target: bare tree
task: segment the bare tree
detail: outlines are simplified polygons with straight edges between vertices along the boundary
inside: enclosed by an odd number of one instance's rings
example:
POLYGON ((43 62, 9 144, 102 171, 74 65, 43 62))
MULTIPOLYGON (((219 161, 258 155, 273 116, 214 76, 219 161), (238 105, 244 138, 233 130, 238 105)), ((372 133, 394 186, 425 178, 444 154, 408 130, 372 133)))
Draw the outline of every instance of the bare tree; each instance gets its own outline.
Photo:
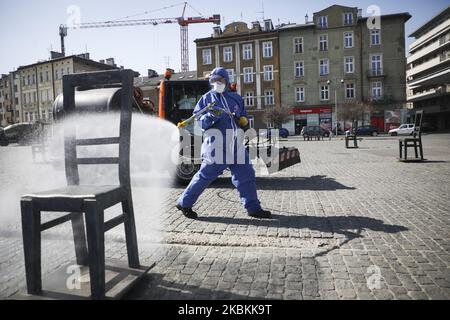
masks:
POLYGON ((349 100, 341 104, 338 110, 338 118, 344 121, 346 120, 355 121, 359 120, 364 121, 364 114, 373 111, 373 107, 370 101, 365 101, 349 100))
POLYGON ((287 108, 282 108, 284 107, 279 108, 273 107, 275 108, 270 108, 266 109, 263 116, 263 120, 268 123, 272 123, 273 124, 275 128, 281 128, 283 124, 289 121, 290 117, 291 114, 289 109, 287 108))

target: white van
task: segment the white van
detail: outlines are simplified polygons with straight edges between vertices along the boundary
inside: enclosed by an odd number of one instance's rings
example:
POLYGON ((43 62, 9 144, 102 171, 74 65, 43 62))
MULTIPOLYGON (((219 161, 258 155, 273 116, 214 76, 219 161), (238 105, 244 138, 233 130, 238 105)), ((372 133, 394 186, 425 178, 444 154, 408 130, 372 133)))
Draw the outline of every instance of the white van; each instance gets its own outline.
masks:
POLYGON ((397 128, 389 130, 389 134, 392 136, 403 135, 411 135, 414 131, 414 124, 402 124, 397 128))

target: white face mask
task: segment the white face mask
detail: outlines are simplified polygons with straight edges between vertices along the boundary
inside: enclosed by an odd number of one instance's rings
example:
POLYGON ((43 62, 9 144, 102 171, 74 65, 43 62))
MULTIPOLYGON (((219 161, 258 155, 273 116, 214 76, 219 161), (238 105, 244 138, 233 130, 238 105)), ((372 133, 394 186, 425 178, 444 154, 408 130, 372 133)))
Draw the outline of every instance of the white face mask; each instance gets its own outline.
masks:
POLYGON ((225 90, 226 85, 222 83, 218 82, 214 82, 213 85, 213 90, 218 93, 223 93, 225 90))

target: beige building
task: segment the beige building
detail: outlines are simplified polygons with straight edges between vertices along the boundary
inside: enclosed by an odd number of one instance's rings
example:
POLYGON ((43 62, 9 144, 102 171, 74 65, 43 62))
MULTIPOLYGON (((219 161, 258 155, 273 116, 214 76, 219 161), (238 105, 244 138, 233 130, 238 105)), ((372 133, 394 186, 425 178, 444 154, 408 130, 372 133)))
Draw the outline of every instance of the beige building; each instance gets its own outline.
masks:
POLYGON ((21 67, 15 72, 18 84, 16 95, 20 95, 16 102, 18 102, 16 107, 18 118, 15 122, 51 121, 52 117, 52 105, 55 98, 62 93, 62 77, 66 74, 79 73, 89 71, 106 70, 115 69, 115 65, 109 65, 91 60, 89 58, 89 54, 78 55, 57 58, 21 67))
POLYGON ((263 120, 263 113, 266 108, 273 107, 280 107, 280 78, 278 32, 274 27, 271 20, 267 19, 262 27, 259 22, 252 23, 251 29, 245 22, 235 22, 227 25, 223 31, 218 27, 214 27, 214 34, 210 37, 195 40, 197 47, 197 76, 204 79, 215 67, 222 67, 228 70, 231 82, 235 82, 237 86, 237 91, 243 98, 248 112, 251 126, 258 128, 263 128, 267 125, 263 120))
POLYGON ((340 128, 346 128, 352 123, 345 118, 345 110, 362 102, 372 105, 356 117, 360 124, 377 126, 381 132, 388 130, 389 121, 401 122, 396 116, 395 120, 392 114, 401 113, 405 106, 406 97, 404 88, 406 84, 405 73, 406 64, 404 23, 411 17, 408 13, 381 15, 379 26, 368 27, 367 17, 362 17, 360 8, 334 5, 313 14, 312 21, 306 16, 305 23, 283 25, 278 28, 280 41, 281 95, 281 105, 292 110, 291 120, 284 126, 293 134, 299 134, 304 125, 319 125, 327 129, 336 128, 336 112, 338 108, 340 128))

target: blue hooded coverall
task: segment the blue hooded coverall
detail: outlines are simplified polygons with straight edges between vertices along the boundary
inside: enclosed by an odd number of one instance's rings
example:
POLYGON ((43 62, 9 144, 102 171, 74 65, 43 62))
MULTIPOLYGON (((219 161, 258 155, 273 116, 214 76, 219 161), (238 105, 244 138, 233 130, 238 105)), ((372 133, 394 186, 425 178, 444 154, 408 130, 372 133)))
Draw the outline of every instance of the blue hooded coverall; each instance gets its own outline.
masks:
POLYGON ((248 151, 238 146, 239 145, 235 134, 232 139, 226 139, 226 131, 235 130, 239 129, 239 125, 235 122, 242 116, 247 117, 247 113, 244 107, 244 102, 241 96, 234 92, 228 91, 229 79, 228 72, 223 68, 215 68, 211 74, 210 82, 219 76, 226 80, 226 90, 221 94, 212 90, 201 97, 194 110, 195 114, 212 102, 216 103, 215 109, 221 109, 228 110, 236 115, 234 117, 224 111, 218 116, 211 111, 211 110, 199 117, 199 123, 205 134, 204 140, 202 146, 202 163, 200 169, 194 176, 185 190, 178 200, 178 204, 185 208, 192 208, 195 203, 201 194, 225 169, 229 168, 232 174, 232 182, 239 192, 241 200, 249 214, 257 212, 261 209, 260 202, 257 197, 255 172, 249 160, 248 151), (221 131, 223 138, 223 151, 216 146, 215 150, 211 150, 214 138, 207 135, 209 129, 215 129, 221 131), (240 149, 240 152, 245 152, 245 161, 237 162, 236 152, 240 149), (219 151, 223 152, 223 161, 216 162, 214 158, 214 153, 219 151))

